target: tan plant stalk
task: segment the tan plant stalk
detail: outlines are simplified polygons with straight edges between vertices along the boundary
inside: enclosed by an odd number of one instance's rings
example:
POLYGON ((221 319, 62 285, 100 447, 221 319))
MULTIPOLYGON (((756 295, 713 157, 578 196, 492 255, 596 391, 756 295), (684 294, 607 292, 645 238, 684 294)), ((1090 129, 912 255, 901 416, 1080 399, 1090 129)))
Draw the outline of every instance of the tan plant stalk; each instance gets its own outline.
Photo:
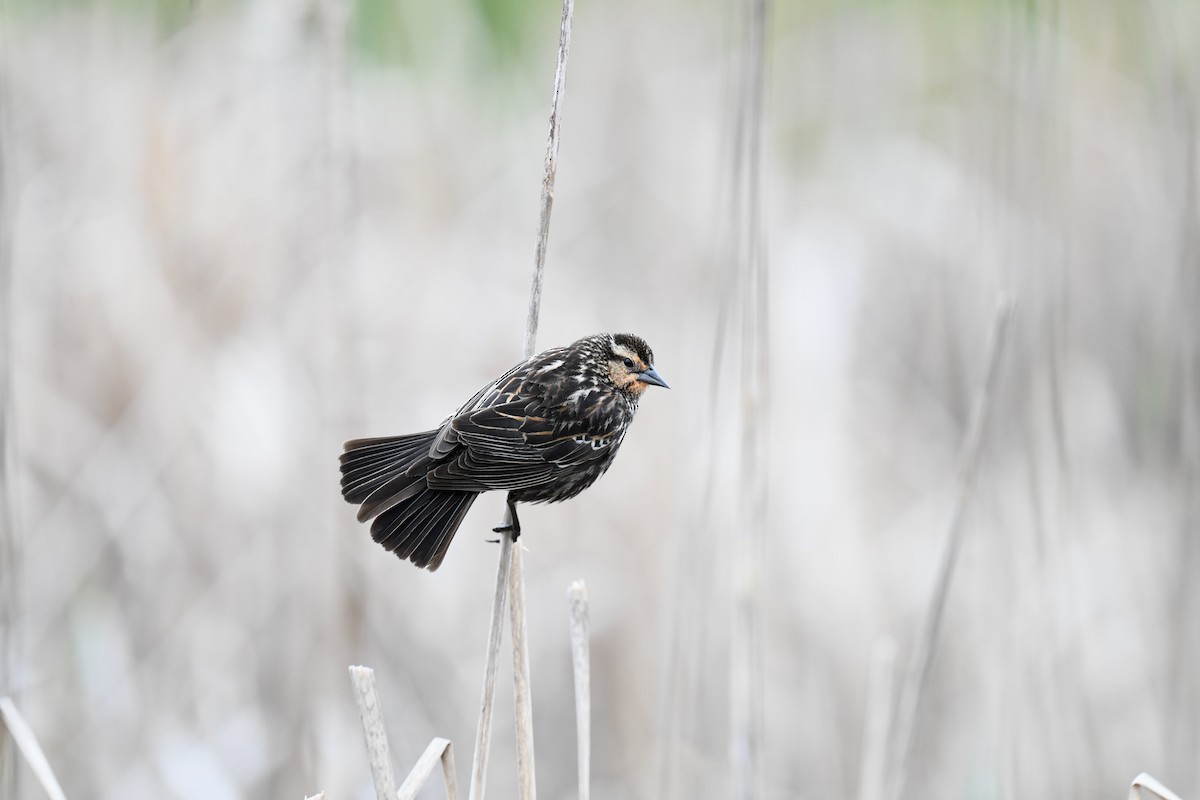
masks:
MULTIPOLYGON (((485 676, 472 770, 470 800, 484 800, 486 788, 486 771, 490 748, 492 708, 494 699, 494 687, 505 606, 508 599, 512 631, 519 795, 522 800, 533 800, 536 795, 532 717, 522 558, 520 548, 515 548, 511 533, 501 537, 501 549, 491 615, 485 676)), ((535 353, 550 219, 553 201, 560 131, 561 111, 573 12, 573 0, 564 0, 563 4, 552 107, 543 177, 538 231, 524 343, 524 357, 529 358, 535 353)), ((500 527, 511 527, 512 521, 507 508, 500 527)))

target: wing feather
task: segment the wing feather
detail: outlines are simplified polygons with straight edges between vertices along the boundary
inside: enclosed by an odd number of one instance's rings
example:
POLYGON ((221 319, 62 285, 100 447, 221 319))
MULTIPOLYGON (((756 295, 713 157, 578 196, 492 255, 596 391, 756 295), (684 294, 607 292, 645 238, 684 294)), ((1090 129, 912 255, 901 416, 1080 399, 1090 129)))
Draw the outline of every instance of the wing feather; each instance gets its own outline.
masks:
MULTIPOLYGON (((432 489, 471 492, 523 489, 549 484, 561 478, 563 472, 610 458, 628 422, 627 413, 614 402, 606 402, 602 393, 564 381, 560 368, 570 354, 565 350, 547 352, 520 364, 492 383, 485 386, 438 429, 427 451, 428 467, 424 482, 432 489)), ((403 483, 403 476, 390 477, 393 485, 403 483)))
POLYGON ((467 411, 451 419, 446 426, 452 433, 442 433, 439 438, 454 443, 456 448, 436 463, 426 477, 430 488, 461 491, 513 490, 533 487, 553 482, 566 470, 606 458, 614 444, 619 444, 623 424, 619 416, 611 414, 585 416, 551 414, 537 398, 520 397, 499 405, 467 411))

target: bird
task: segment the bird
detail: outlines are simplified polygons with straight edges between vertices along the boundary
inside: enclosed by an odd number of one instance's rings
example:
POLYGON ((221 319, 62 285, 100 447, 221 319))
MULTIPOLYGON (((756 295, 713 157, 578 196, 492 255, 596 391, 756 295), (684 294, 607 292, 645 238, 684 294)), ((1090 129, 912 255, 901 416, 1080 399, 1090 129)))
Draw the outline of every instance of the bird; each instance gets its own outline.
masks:
POLYGON ((635 416, 641 396, 649 386, 669 387, 654 367, 652 350, 642 338, 629 333, 602 333, 582 338, 567 346, 549 349, 530 357, 485 386, 435 429, 399 436, 347 440, 340 458, 341 491, 345 501, 359 506, 357 520, 371 521, 372 539, 400 558, 432 572, 438 569, 455 534, 479 493, 506 490, 510 524, 492 529, 498 533, 510 533, 514 542, 521 535, 516 503, 558 502, 574 498, 608 470, 635 416))

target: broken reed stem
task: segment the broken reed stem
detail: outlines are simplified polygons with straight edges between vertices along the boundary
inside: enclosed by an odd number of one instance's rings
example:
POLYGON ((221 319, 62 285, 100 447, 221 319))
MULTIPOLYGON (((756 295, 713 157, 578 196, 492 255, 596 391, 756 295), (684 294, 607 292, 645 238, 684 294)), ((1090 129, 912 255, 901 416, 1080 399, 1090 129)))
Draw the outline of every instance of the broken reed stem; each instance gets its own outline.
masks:
POLYGON ((434 738, 419 759, 396 793, 395 800, 414 800, 437 764, 441 764, 444 778, 447 800, 457 800, 457 794, 452 743, 444 738, 434 738))
POLYGON ((1131 784, 1127 800, 1182 800, 1178 795, 1155 778, 1147 773, 1143 772, 1136 777, 1131 784))
POLYGON ((373 669, 362 666, 350 666, 349 671, 362 723, 372 779, 378 800, 394 800, 396 789, 389 744, 380 706, 380 702, 373 669))
MULTIPOLYGON (((501 539, 501 549, 489 631, 489 645, 475 751, 473 756, 470 800, 484 800, 486 787, 486 769, 489 755, 494 687, 506 596, 509 604, 514 658, 515 723, 517 740, 519 796, 522 800, 533 800, 536 796, 532 714, 524 599, 523 561, 520 550, 515 548, 511 531, 501 539)), ((524 341, 524 359, 535 354, 550 219, 553 201, 560 133, 561 110, 573 14, 573 0, 563 0, 552 107, 542 185, 539 224, 524 341)), ((511 527, 512 520, 507 508, 501 527, 511 527)))
MULTIPOLYGON (((436 765, 440 760, 448 800, 457 800, 457 790, 452 743, 445 738, 434 738, 408 774, 400 788, 396 788, 389 745, 373 670, 363 666, 350 666, 349 670, 361 718, 373 782, 378 800, 414 800, 436 765)), ((324 797, 323 792, 316 797, 324 797)))
POLYGON ((24 757, 49 800, 67 800, 53 772, 35 735, 10 698, 0 696, 0 720, 24 757))
POLYGON ((1010 297, 1004 295, 998 303, 991 331, 986 377, 975 406, 964 443, 956 480, 956 488, 944 528, 942 551, 933 589, 928 602, 922 627, 909 659, 892 742, 889 796, 892 800, 899 800, 903 795, 921 697, 924 690, 951 579, 962 537, 962 523, 965 509, 975 482, 1003 355, 1007 344, 1014 303, 1010 297))
POLYGON ((578 794, 579 800, 590 800, 590 694, 589 609, 586 585, 582 580, 576 580, 569 586, 568 593, 570 612, 570 629, 577 723, 578 794))

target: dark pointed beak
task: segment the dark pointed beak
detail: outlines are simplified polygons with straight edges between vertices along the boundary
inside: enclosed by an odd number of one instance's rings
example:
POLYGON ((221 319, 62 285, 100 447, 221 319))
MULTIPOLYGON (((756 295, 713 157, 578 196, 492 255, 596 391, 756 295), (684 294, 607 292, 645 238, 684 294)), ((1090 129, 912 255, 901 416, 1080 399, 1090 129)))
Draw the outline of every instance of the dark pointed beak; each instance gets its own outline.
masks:
POLYGON ((666 388, 670 388, 663 378, 656 371, 652 365, 644 371, 637 373, 638 379, 646 384, 660 386, 666 388))

